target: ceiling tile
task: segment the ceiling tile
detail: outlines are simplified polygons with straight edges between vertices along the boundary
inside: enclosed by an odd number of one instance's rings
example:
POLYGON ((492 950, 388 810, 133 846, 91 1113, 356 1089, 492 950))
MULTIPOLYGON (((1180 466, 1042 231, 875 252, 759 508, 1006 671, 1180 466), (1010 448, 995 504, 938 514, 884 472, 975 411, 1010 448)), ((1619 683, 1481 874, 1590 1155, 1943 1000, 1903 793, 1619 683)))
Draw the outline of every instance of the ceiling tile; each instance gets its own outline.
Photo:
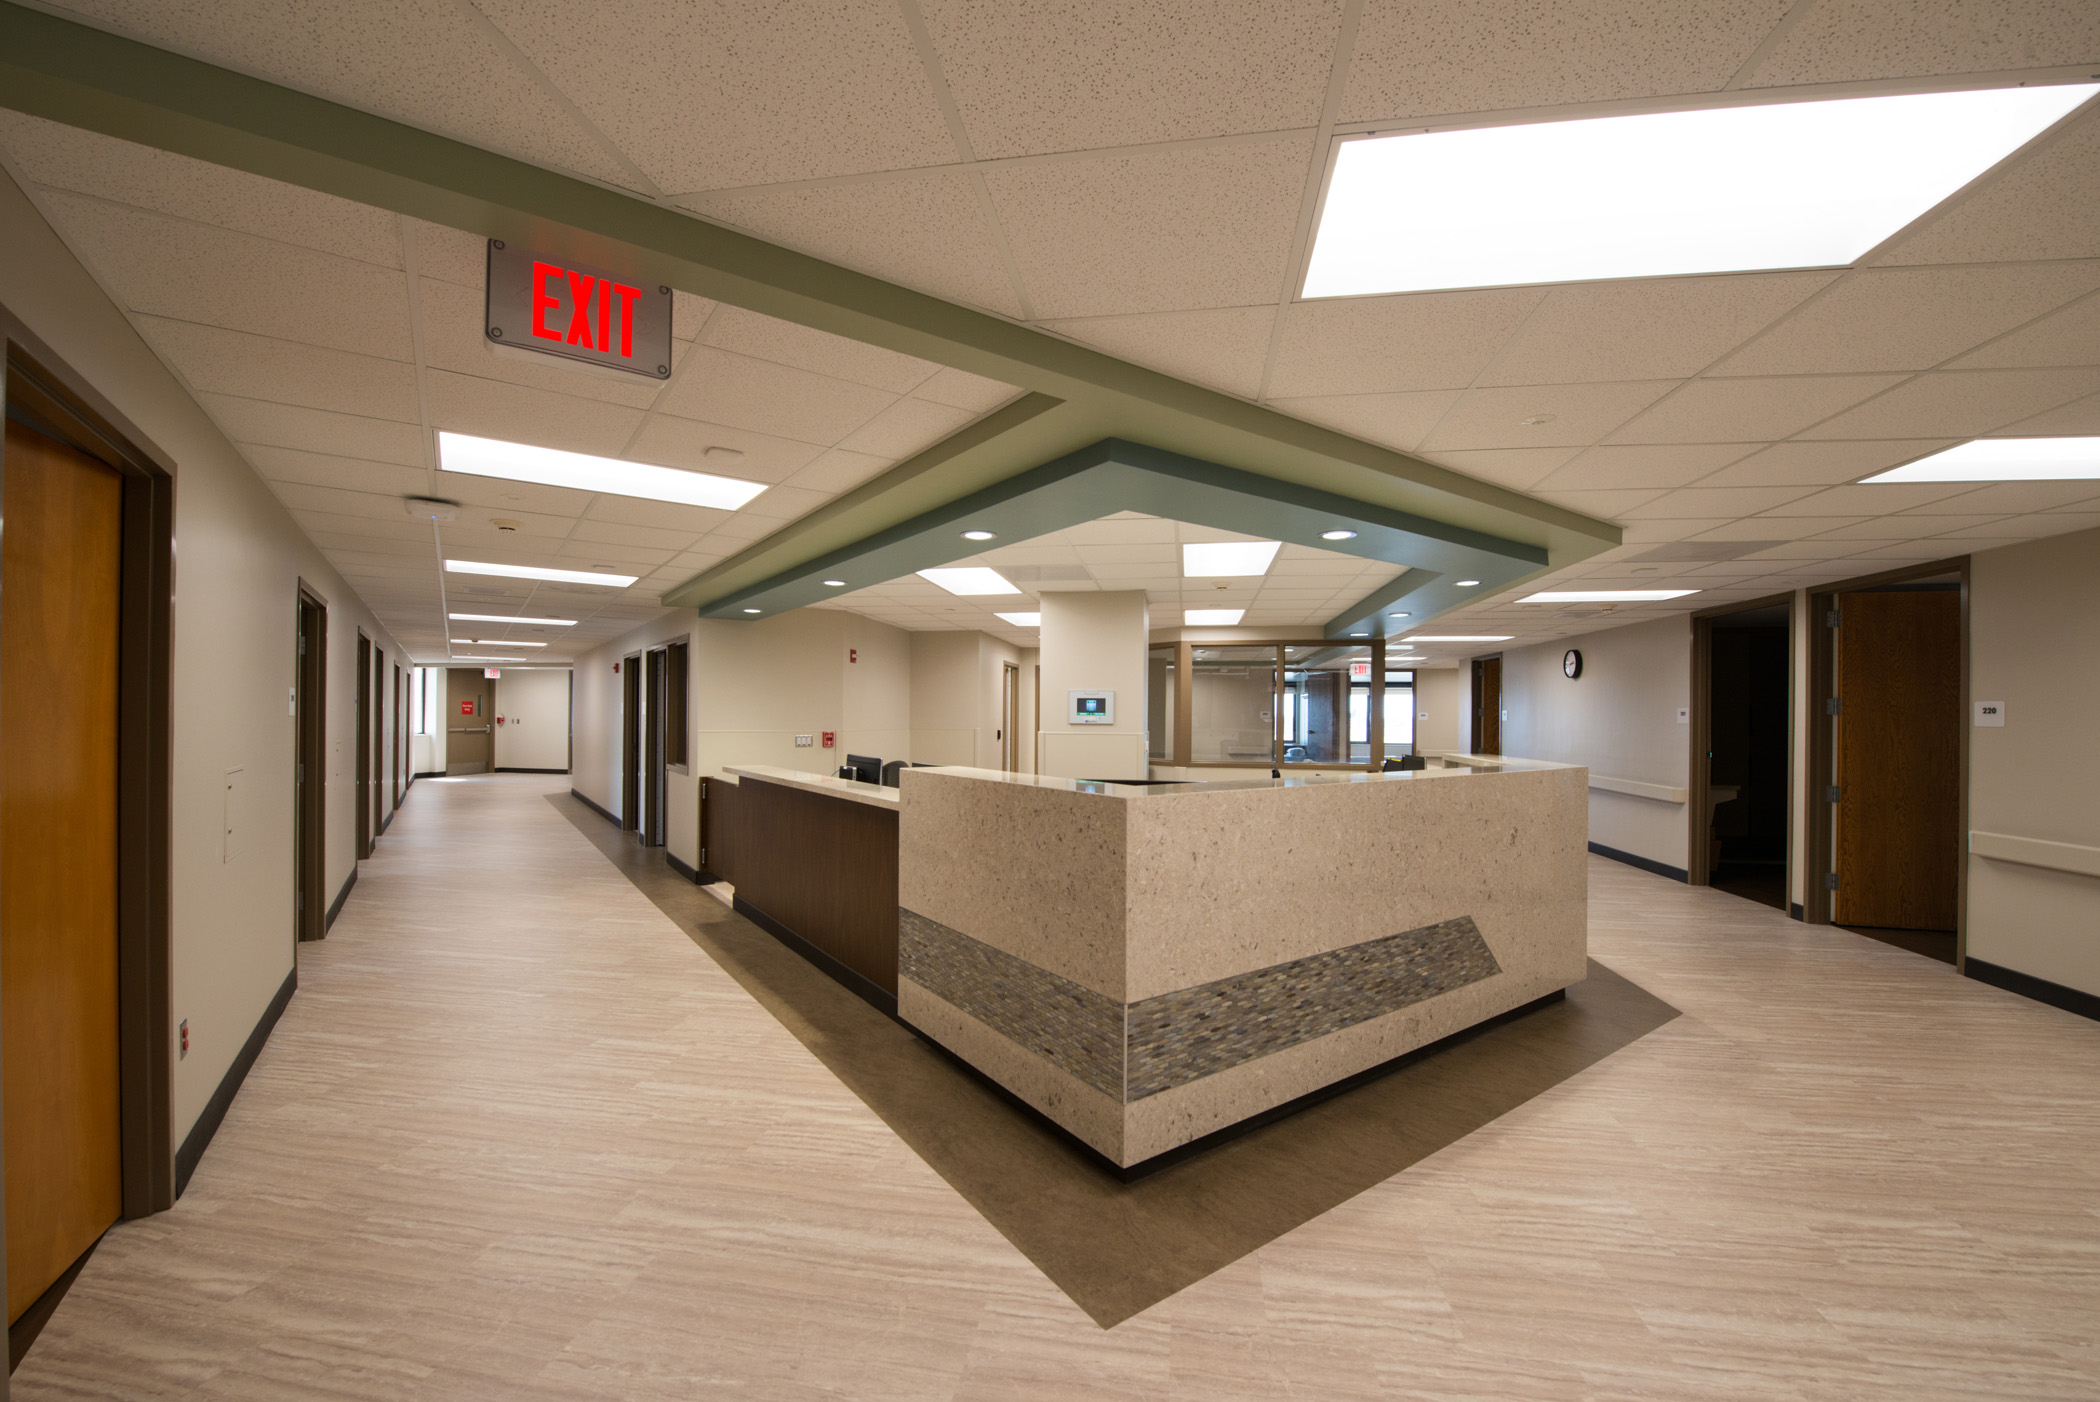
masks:
POLYGON ((558 0, 478 0, 481 7, 616 145, 668 192, 685 192, 935 164, 956 159, 956 152, 901 12, 882 0, 788 0, 763 6, 639 0, 595 11, 581 34, 573 6, 558 0))
POLYGON ((665 390, 658 408, 681 417, 741 428, 821 446, 832 446, 896 400, 887 392, 707 347, 695 348, 689 369, 665 390))
POLYGON ((2092 295, 1955 360, 1948 368, 2015 368, 2100 365, 2100 295, 2092 295))
POLYGON ((1663 494, 1650 490, 1583 490, 1534 493, 1540 500, 1607 520, 1615 519, 1663 494))
MULTIPOLYGON (((1980 262, 2100 257, 2100 224, 2090 214, 2100 203, 2100 113, 2088 113, 2071 129, 2016 161, 2003 173, 1966 196, 1950 201, 1944 212, 1876 260, 1883 265, 1980 262)), ((2067 4, 2065 13, 2080 8, 2067 4)))
POLYGON ((480 235, 403 216, 400 221, 412 230, 415 238, 418 276, 473 289, 478 293, 484 289, 486 277, 487 240, 480 235))
POLYGON ((480 281, 470 288, 427 277, 419 280, 424 362, 428 367, 565 395, 596 399, 635 408, 648 408, 664 389, 661 382, 639 376, 612 376, 595 367, 586 369, 553 357, 517 351, 502 355, 486 340, 483 328, 485 289, 480 281))
POLYGON ((1685 445, 1602 446, 1590 448, 1566 466, 1544 479, 1542 485, 1551 489, 1678 488, 1699 480, 1756 448, 1751 444, 1695 444, 1685 445))
POLYGON ((788 485, 830 495, 843 493, 876 476, 891 465, 892 459, 874 455, 832 449, 824 453, 809 465, 784 480, 788 485))
POLYGON ((574 519, 579 518, 594 500, 594 494, 583 491, 518 482, 439 472, 436 477, 438 494, 468 506, 485 508, 492 514, 514 515, 521 510, 574 519))
POLYGON ((1135 7, 1122 0, 1061 0, 1054 4, 1019 6, 988 0, 922 0, 921 9, 973 149, 979 159, 1089 149, 1312 126, 1319 120, 1340 21, 1340 0, 1160 0, 1135 7))
POLYGON ((742 518, 764 522, 771 529, 777 529, 782 522, 797 519, 829 500, 828 494, 783 485, 770 488, 747 504, 737 515, 742 518))
POLYGON ((1954 440, 1944 439, 1842 442, 1789 442, 1774 444, 1714 474, 1701 485, 1723 486, 1822 485, 1849 482, 1952 446, 1954 440))
POLYGON ((266 480, 341 487, 387 495, 423 494, 430 489, 427 469, 250 443, 241 447, 242 454, 266 480))
POLYGON ((616 566, 619 573, 633 573, 654 570, 669 561, 675 552, 668 549, 655 549, 629 544, 572 539, 560 545, 554 557, 558 568, 594 568, 601 565, 616 566))
POLYGON ((1816 438, 1888 438, 1925 435, 1963 437, 1987 433, 2093 391, 2096 372, 2080 369, 1952 371, 1921 375, 1878 398, 1813 428, 1809 435, 1816 438))
POLYGON ((2100 482, 2088 480, 2069 482, 2024 482, 1985 484, 1972 490, 1909 508, 1908 513, 1916 516, 2049 511, 2080 505, 2100 498, 2100 482))
POLYGON ((1765 514, 1770 518, 1851 515, 1885 515, 1918 507, 1972 490, 1973 484, 1951 483, 1885 483, 1869 485, 1841 485, 1812 493, 1768 510, 1765 514))
POLYGON ((411 467, 426 465, 422 430, 416 425, 213 394, 200 394, 199 401, 231 439, 242 445, 256 444, 361 458, 411 467))
POLYGON ((970 177, 956 172, 839 184, 686 197, 679 202, 713 220, 739 227, 784 245, 917 290, 1018 318, 1023 311, 1007 272, 998 239, 970 177))
POLYGON ((1837 278, 1836 272, 1811 272, 1577 284, 1553 289, 1480 377, 1481 386, 1687 377, 1693 375, 1837 278))
POLYGON ((416 524, 405 512, 401 502, 396 498, 338 488, 294 483, 272 483, 272 491, 293 512, 317 512, 335 516, 360 516, 376 520, 416 524))
MULTIPOLYGON (((1178 540, 1176 523, 1156 518, 1138 520, 1103 519, 1075 525, 1061 533, 1071 546, 1100 544, 1170 542, 1178 540)), ((1226 532, 1213 534, 1207 538, 1230 539, 1251 539, 1226 532)))
POLYGON ((1042 323, 1048 329, 1140 365, 1248 399, 1258 395, 1276 313, 1274 305, 1065 320, 1042 323))
POLYGON ((1540 107, 1719 89, 1732 77, 1788 9, 1789 0, 1721 0, 1699 5, 1670 4, 1659 0, 1573 0, 1548 6, 1521 0, 1367 0, 1354 46, 1341 117, 1351 123, 1398 117, 1540 107))
POLYGON ((1582 450, 1572 447, 1448 450, 1434 454, 1430 460, 1471 477, 1520 491, 1527 490, 1582 450))
POLYGON ((1916 540, 1938 533, 1941 528, 1949 530, 1978 528, 1998 522, 2020 519, 2006 516, 1979 515, 1951 517, 1916 517, 1906 516, 1884 517, 1862 521, 1818 534, 1815 538, 1821 540, 1856 540, 1862 542, 1916 540))
POLYGON ((2100 53, 2100 13, 2085 5, 2049 0, 1993 0, 1985 10, 1958 0, 1921 0, 1896 6, 1871 0, 1821 0, 1779 40, 1750 77, 1750 86, 1840 82, 1870 78, 1979 73, 2089 63, 2100 53))
POLYGON ((814 444, 658 413, 646 419, 626 456, 642 462, 706 472, 751 481, 772 483, 784 481, 820 458, 825 451, 814 444), (705 456, 710 447, 731 448, 744 456, 726 461, 705 456))
POLYGON ((2075 436, 2100 435, 2100 395, 2093 395, 2016 422, 1996 431, 2007 436, 2075 436))
POLYGON ((582 453, 618 456, 643 419, 639 409, 571 395, 553 394, 512 384, 431 369, 425 376, 432 428, 582 453))
POLYGON ((740 308, 724 305, 713 315, 700 339, 704 344, 761 360, 774 362, 899 394, 909 393, 942 368, 935 363, 740 308))
POLYGON ((1901 380, 1892 374, 1793 378, 1694 380, 1611 436, 1611 441, 1619 443, 1726 442, 1760 441, 1787 437, 1901 380))
POLYGON ((982 414, 1001 406, 1022 393, 1019 387, 950 367, 942 369, 914 391, 914 397, 982 414))
POLYGON ((1534 287, 1290 303, 1269 389, 1271 397, 1299 397, 1467 387, 1547 293, 1534 287))
MULTIPOLYGON (((2067 511, 2042 515, 2024 515, 2013 519, 2009 524, 2017 527, 2030 538, 2034 538, 2100 528, 2100 512, 2086 511, 2067 511)), ((2100 540, 2095 540, 2094 545, 2100 548, 2100 540)))
POLYGON ((967 411, 914 398, 898 400, 841 441, 838 446, 852 452, 897 459, 912 455, 947 437, 976 416, 967 411))
POLYGON ((1245 306, 1276 298, 1282 289, 1311 152, 1310 140, 1292 139, 1002 166, 984 174, 1037 317, 1053 319, 1197 308, 1245 306))
POLYGON ((1470 390, 1423 444, 1427 449, 1545 446, 1582 446, 1591 445, 1675 387, 1672 381, 1510 387, 1470 390))
POLYGON ((1928 368, 2100 287, 2100 261, 1987 267, 1874 269, 1855 273, 1708 372, 1715 375, 1805 374, 1928 368))
POLYGON ((631 546, 675 552, 682 551, 689 547, 701 532, 688 529, 671 529, 656 525, 629 524, 600 520, 586 519, 575 524, 570 539, 578 541, 631 546))
POLYGON ((1413 451, 1459 399, 1463 391, 1454 389, 1422 392, 1344 395, 1269 400, 1269 408, 1372 442, 1404 451, 1413 451))
POLYGON ((1712 488, 1698 487, 1673 491, 1625 512, 1631 519, 1686 519, 1748 514, 1768 510, 1805 494, 1808 489, 1796 487, 1734 488, 1712 488))
POLYGON ((191 323, 142 316, 135 319, 143 335, 194 389, 406 422, 420 420, 413 366, 399 361, 359 355, 191 323))
POLYGON ((473 21, 469 8, 439 0, 362 0, 351 7, 319 0, 68 0, 68 10, 174 50, 492 150, 614 181, 629 178, 556 99, 510 61, 496 41, 473 21))
POLYGON ((412 361, 405 279, 397 270, 56 191, 44 197, 45 208, 69 244, 94 270, 119 301, 136 312, 223 327, 398 361, 412 361))

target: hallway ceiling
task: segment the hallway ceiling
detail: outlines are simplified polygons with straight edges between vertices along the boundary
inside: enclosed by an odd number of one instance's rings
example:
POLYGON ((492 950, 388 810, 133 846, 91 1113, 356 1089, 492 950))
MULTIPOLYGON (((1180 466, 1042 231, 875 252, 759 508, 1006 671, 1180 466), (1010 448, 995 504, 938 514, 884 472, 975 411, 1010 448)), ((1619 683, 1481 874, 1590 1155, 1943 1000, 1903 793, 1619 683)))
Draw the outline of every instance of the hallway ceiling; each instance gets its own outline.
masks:
MULTIPOLYGON (((1858 478, 1973 436, 2100 434, 2100 118, 2092 104, 1851 268, 1296 301, 1325 154, 1337 134, 1654 108, 1658 105, 2078 78, 2100 72, 2100 9, 2039 0, 2001 0, 1983 27, 1963 7, 1820 0, 1437 4, 1406 0, 990 6, 958 0, 602 8, 585 44, 556 0, 370 0, 363 4, 86 0, 40 8, 636 195, 1038 329, 1621 527, 1624 544, 1437 620, 1437 631, 1511 633, 1522 643, 2100 524, 2100 483, 1856 486, 1858 478), (1695 587, 1688 599, 1616 609, 1515 605, 1522 592, 1590 588, 1695 587)), ((654 598, 996 407, 1015 387, 698 298, 681 297, 679 372, 662 392, 491 358, 477 343, 480 238, 281 183, 11 115, 0 146, 55 223, 404 642, 435 647, 433 550, 392 497, 428 487, 427 429, 435 425, 690 466, 709 443, 745 448, 737 473, 779 484, 736 517, 489 483, 446 542, 512 559, 616 564, 645 577, 626 594, 536 592, 535 611, 599 605, 578 646, 654 612, 654 598), (251 272, 246 291, 218 293, 183 271, 209 251, 251 272)), ((852 597, 929 618, 913 583, 852 597)))

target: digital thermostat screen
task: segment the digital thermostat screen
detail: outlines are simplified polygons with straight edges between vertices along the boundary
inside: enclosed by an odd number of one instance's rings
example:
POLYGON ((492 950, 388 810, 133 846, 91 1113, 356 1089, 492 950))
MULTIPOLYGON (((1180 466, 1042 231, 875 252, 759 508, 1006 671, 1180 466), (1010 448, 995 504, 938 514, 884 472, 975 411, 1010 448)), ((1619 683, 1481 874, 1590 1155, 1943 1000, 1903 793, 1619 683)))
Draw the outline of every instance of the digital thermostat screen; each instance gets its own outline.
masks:
POLYGON ((1069 724, 1114 724, 1114 692, 1107 690, 1074 690, 1069 693, 1069 724))

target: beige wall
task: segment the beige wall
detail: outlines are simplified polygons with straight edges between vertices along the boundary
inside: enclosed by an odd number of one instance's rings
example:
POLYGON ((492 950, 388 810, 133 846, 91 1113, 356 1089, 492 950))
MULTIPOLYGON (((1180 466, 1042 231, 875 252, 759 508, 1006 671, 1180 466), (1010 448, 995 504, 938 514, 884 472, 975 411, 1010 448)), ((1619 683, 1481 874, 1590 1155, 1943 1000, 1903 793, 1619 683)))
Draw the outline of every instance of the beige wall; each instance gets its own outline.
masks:
POLYGON ((1146 663, 1149 644, 1146 597, 1142 591, 1054 592, 1042 595, 1041 666, 1042 716, 1039 721, 1042 772, 1065 777, 1120 778, 1146 776, 1146 663), (1108 689, 1116 692, 1114 725, 1071 725, 1067 718, 1068 691, 1079 689, 1108 689))
MULTIPOLYGON (((2100 714, 2100 531, 2089 531, 1977 554, 1971 561, 1971 698, 2004 703, 2003 728, 1970 727, 1969 829, 2100 850, 2100 740, 2095 739, 2095 717, 2100 714)), ((1967 949, 1970 956, 2093 994, 2100 994, 2100 878, 1968 854, 1967 949)))
POLYGON ((1415 746, 1417 754, 1464 750, 1467 741, 1464 732, 1469 720, 1470 692, 1470 668, 1416 669, 1414 702, 1416 713, 1415 746))
POLYGON ((496 689, 496 716, 501 722, 494 731, 494 767, 498 769, 565 770, 569 767, 569 739, 571 672, 567 669, 527 669, 503 668, 496 689))
POLYGON ((979 632, 958 630, 914 632, 907 636, 910 657, 909 710, 912 735, 911 757, 916 763, 976 766, 981 696, 978 689, 979 632))
MULTIPOLYGON (((1678 709, 1690 707, 1690 621, 1688 615, 1672 615, 1503 654, 1503 752, 1509 755, 1587 765, 1593 774, 1673 787, 1689 785, 1690 725, 1678 719, 1678 709), (1572 681, 1562 674, 1562 657, 1570 645, 1584 654, 1583 676, 1572 681)), ((1687 865, 1686 805, 1592 789, 1589 796, 1591 841, 1681 869, 1687 865)))
POLYGON ((387 654, 384 739, 390 761, 394 734, 392 668, 403 652, 303 534, 267 487, 65 247, 12 180, 0 174, 0 301, 175 463, 175 591, 173 639, 172 1023, 190 1022, 190 1053, 173 1061, 173 1138, 182 1141, 293 966, 295 739, 289 701, 296 665, 296 592, 302 579, 329 605, 326 892, 331 900, 354 867, 354 692, 357 632, 361 629, 387 654), (254 836, 239 857, 225 861, 220 832, 226 771, 238 768, 254 836))

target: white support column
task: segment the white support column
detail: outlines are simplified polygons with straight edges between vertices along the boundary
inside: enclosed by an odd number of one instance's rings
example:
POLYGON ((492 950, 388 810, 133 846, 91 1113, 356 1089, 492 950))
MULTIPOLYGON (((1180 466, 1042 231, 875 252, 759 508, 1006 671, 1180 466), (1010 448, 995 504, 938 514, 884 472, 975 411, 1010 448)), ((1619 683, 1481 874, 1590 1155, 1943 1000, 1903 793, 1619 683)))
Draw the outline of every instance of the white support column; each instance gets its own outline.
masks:
POLYGON ((1149 635, 1147 600, 1143 591, 1113 592, 1047 592, 1041 595, 1041 680, 1042 714, 1038 719, 1043 774, 1067 778, 1142 779, 1148 774, 1146 726, 1146 664, 1149 635), (1099 691, 1114 694, 1112 723, 1072 723, 1070 692, 1099 691))

